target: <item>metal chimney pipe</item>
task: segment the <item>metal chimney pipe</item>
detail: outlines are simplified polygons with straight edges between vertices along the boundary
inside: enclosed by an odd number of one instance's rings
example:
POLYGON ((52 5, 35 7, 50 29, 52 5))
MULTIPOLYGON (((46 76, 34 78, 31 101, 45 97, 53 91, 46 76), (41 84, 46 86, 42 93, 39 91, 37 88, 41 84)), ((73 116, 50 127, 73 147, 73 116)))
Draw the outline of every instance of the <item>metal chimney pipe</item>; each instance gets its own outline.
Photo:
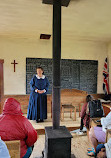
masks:
POLYGON ((60 125, 60 69, 61 53, 61 0, 53 0, 53 79, 52 96, 52 111, 53 125, 53 129, 58 129, 60 125))

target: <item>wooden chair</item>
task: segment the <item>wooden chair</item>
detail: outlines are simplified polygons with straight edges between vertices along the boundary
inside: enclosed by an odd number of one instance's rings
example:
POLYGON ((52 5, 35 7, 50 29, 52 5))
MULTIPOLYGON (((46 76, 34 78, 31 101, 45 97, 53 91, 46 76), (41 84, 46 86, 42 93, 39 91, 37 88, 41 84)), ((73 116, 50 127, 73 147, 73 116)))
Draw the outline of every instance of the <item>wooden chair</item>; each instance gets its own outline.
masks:
POLYGON ((12 158, 20 158, 20 140, 15 140, 11 141, 5 141, 5 145, 6 144, 9 151, 9 153, 11 157, 12 158))
POLYGON ((109 139, 110 137, 111 139, 111 129, 107 129, 106 134, 106 143, 109 139))
POLYGON ((96 118, 90 118, 90 127, 94 127, 98 125, 101 125, 100 119, 102 118, 100 117, 96 118))
POLYGON ((62 116, 61 119, 64 120, 64 114, 65 110, 69 110, 68 111, 70 110, 70 118, 71 118, 76 121, 76 107, 71 104, 61 104, 61 112, 62 116), (72 111, 74 111, 74 116, 72 118, 72 111))

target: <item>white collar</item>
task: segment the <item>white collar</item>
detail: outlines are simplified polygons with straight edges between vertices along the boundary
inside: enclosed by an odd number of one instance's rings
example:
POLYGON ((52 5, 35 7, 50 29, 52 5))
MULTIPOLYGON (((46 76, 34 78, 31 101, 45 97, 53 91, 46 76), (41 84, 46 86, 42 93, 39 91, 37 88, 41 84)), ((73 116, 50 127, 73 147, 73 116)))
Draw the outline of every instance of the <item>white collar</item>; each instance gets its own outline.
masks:
POLYGON ((45 75, 44 75, 41 77, 40 77, 37 75, 36 74, 37 79, 44 79, 45 77, 45 75))

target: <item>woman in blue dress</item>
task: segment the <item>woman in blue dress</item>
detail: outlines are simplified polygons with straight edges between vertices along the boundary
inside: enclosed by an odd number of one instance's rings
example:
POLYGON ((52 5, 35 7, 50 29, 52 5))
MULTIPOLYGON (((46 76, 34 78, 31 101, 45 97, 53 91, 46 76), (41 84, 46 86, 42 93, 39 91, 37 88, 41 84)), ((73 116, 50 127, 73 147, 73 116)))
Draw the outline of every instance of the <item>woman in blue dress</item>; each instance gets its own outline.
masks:
POLYGON ((43 76, 43 69, 42 67, 38 67, 37 70, 37 75, 36 75, 31 79, 30 84, 31 91, 30 96, 29 103, 28 107, 27 118, 31 120, 36 120, 36 122, 43 122, 45 118, 46 120, 47 118, 47 96, 46 94, 48 90, 49 85, 49 81, 48 80, 45 76, 44 74, 43 76))

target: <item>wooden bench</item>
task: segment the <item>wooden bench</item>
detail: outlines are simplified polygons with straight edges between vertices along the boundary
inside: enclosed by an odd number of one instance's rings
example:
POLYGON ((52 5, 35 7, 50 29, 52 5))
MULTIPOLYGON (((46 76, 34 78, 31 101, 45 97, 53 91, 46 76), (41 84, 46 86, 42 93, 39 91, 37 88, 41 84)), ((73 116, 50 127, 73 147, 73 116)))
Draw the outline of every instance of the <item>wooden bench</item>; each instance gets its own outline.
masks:
POLYGON ((76 121, 76 107, 71 104, 62 104, 61 109, 62 107, 61 112, 62 116, 61 119, 64 120, 64 114, 65 110, 70 110, 70 118, 71 118, 76 121), (72 118, 72 111, 74 111, 74 116, 72 118))
POLYGON ((27 114, 28 105, 21 105, 21 109, 23 113, 23 114, 27 114))
POLYGON ((9 153, 11 157, 12 158, 20 158, 20 140, 15 140, 11 141, 5 141, 5 145, 6 144, 9 151, 9 153))
MULTIPOLYGON (((81 104, 79 103, 85 103, 87 94, 87 92, 85 91, 74 89, 61 89, 61 104, 72 104, 75 108, 76 106, 76 111, 79 111, 79 115, 80 117, 81 104)), ((50 99, 51 109, 51 119, 52 117, 52 94, 50 99)), ((62 106, 61 107, 62 109, 62 106)))
POLYGON ((106 134, 106 143, 109 139, 110 137, 111 139, 111 129, 107 129, 106 134))

